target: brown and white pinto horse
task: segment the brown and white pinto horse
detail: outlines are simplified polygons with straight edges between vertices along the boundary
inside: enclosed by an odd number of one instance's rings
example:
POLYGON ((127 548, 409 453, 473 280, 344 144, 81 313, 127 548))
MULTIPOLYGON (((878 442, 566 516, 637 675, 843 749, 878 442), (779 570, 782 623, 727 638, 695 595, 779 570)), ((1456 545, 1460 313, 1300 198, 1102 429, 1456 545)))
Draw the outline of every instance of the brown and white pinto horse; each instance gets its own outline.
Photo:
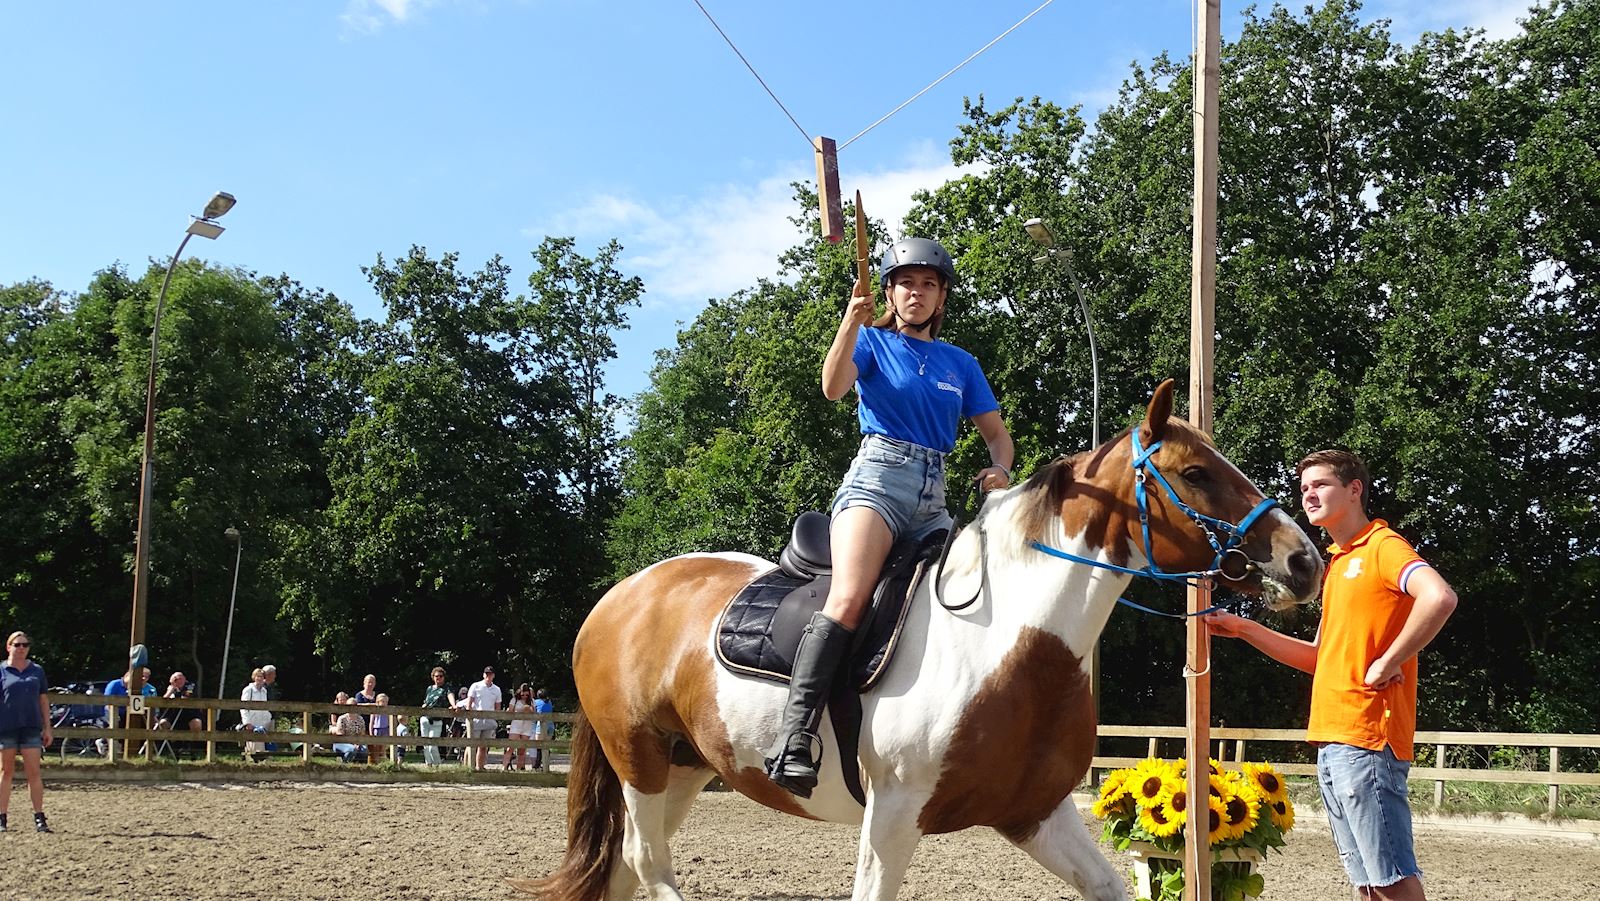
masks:
MULTIPOLYGON (((1126 898, 1122 880, 1096 848, 1069 795, 1088 770, 1096 728, 1085 663, 1129 575, 1044 555, 1030 546, 1035 539, 1098 561, 1137 567, 1153 561, 1166 570, 1206 570, 1216 553, 1198 527, 1158 491, 1150 506, 1152 561, 1146 561, 1135 499, 1129 440, 1123 435, 1098 449, 1047 464, 1021 486, 989 495, 977 520, 953 545, 941 596, 979 599, 956 613, 934 602, 927 579, 912 600, 895 658, 877 685, 862 698, 864 713, 859 751, 866 806, 857 805, 840 777, 834 734, 824 718, 822 779, 810 799, 800 799, 771 784, 763 772, 763 750, 773 742, 786 687, 730 673, 714 661, 715 622, 728 599, 772 563, 744 554, 692 554, 660 562, 620 582, 597 605, 579 632, 572 661, 583 714, 575 733, 569 789, 569 846, 559 868, 545 879, 518 884, 549 900, 630 899, 641 885, 650 899, 679 899, 668 841, 713 775, 763 805, 800 816, 862 825, 853 899, 893 899, 921 835, 981 826, 994 828, 1094 901, 1126 898)), ((1144 447, 1163 441, 1153 460, 1194 511, 1237 524, 1263 496, 1200 432, 1172 418, 1172 382, 1158 387, 1140 427, 1144 447)), ((1263 574, 1287 600, 1309 602, 1320 587, 1321 559, 1303 531, 1279 509, 1258 518, 1242 544, 1256 571, 1233 587, 1260 593, 1263 574)))

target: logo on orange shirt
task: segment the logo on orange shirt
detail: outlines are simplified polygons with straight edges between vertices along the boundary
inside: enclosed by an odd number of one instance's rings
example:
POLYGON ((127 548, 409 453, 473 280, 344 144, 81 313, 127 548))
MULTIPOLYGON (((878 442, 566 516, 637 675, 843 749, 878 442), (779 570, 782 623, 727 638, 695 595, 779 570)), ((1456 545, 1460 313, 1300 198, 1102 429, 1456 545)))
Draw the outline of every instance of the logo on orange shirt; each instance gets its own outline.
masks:
POLYGON ((1345 579, 1353 579, 1358 578, 1362 570, 1362 557, 1352 557, 1344 574, 1345 579))

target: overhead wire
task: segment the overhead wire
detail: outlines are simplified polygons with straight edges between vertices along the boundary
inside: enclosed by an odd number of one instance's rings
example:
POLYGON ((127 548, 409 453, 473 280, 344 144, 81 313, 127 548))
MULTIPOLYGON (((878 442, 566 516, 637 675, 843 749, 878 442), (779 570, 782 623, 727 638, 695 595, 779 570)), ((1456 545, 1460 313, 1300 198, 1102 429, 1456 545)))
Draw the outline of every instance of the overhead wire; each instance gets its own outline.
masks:
MULTIPOLYGON (((1040 5, 1010 27, 902 103, 838 146, 842 150, 893 116, 982 54, 1054 2, 1054 0, 1045 0, 1040 5)), ((815 146, 811 137, 768 85, 700 0, 692 0, 758 82, 805 138, 809 148, 815 146)))
POLYGON ((801 133, 805 137, 808 147, 813 146, 813 139, 798 122, 750 63, 705 7, 699 0, 694 0, 695 4, 702 12, 735 53, 778 106, 801 133))
POLYGON ((1013 25, 911 97, 849 139, 838 146, 842 150, 877 126, 891 117, 960 69, 1054 2, 1054 0, 1047 0, 1013 25))

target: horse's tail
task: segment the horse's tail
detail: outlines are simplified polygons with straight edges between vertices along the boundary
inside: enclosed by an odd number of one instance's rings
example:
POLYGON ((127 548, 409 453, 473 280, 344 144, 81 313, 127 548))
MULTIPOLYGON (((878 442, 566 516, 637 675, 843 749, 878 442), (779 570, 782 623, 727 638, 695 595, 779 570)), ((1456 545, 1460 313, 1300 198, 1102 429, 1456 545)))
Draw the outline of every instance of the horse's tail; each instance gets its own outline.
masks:
POLYGON ((606 898, 613 869, 619 865, 624 826, 623 797, 621 783, 589 721, 580 709, 573 731, 568 788, 568 843, 565 855, 559 867, 548 876, 525 886, 547 901, 602 901, 606 898))

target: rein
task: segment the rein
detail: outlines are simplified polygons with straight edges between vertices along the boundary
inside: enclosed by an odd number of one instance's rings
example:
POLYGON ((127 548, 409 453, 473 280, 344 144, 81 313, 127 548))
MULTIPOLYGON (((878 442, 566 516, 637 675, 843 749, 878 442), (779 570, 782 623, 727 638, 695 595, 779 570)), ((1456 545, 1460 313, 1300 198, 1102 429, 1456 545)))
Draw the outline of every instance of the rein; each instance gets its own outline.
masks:
MULTIPOLYGON (((1128 433, 1133 454, 1131 465, 1135 473, 1135 497, 1138 510, 1146 564, 1136 569, 1076 555, 1038 541, 1029 542, 1031 547, 1049 556, 1133 576, 1189 585, 1208 584, 1218 576, 1228 581, 1241 581, 1256 567, 1240 547, 1249 529, 1266 513, 1279 506, 1274 498, 1266 497, 1256 504, 1237 525, 1201 513, 1184 502, 1153 462, 1153 455, 1163 446, 1160 440, 1144 450, 1135 427, 1128 433), (1168 573, 1155 564, 1149 524, 1149 495, 1145 483, 1152 476, 1172 503, 1204 533, 1215 554, 1210 569, 1168 573)), ((960 524, 953 524, 940 555, 933 588, 934 599, 947 611, 959 611, 975 603, 987 581, 986 533, 982 527, 981 514, 975 522, 980 540, 980 578, 978 588, 967 601, 954 605, 946 604, 940 595, 944 566, 960 524)), ((1201 615, 1222 609, 1217 605, 1191 613, 1176 614, 1155 610, 1118 597, 1117 602, 1146 613, 1180 619, 1201 615)), ((967 501, 976 487, 975 482, 968 490, 967 501)))

